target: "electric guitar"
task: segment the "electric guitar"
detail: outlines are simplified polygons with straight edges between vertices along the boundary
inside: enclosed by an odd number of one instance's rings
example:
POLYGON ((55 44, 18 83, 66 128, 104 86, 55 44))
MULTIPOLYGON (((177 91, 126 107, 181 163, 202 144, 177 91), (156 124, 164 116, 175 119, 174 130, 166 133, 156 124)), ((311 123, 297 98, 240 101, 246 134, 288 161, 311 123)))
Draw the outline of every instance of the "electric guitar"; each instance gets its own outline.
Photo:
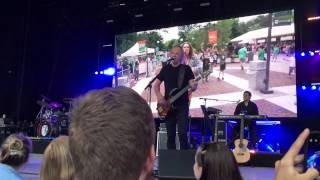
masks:
POLYGON ((236 139, 234 142, 235 146, 235 148, 233 152, 235 158, 238 163, 245 163, 249 161, 250 159, 250 153, 248 147, 247 149, 248 144, 248 140, 247 140, 243 138, 244 130, 244 117, 241 118, 240 131, 240 139, 236 139))
MULTIPOLYGON (((158 114, 161 119, 165 118, 170 111, 171 111, 173 107, 172 106, 174 102, 190 88, 189 84, 182 89, 179 91, 178 92, 178 88, 176 88, 170 91, 169 96, 165 102, 163 103, 157 103, 157 108, 158 114)), ((200 75, 195 78, 195 81, 199 81, 201 79, 201 75, 200 75)), ((209 72, 204 72, 200 74, 204 74, 209 72)))

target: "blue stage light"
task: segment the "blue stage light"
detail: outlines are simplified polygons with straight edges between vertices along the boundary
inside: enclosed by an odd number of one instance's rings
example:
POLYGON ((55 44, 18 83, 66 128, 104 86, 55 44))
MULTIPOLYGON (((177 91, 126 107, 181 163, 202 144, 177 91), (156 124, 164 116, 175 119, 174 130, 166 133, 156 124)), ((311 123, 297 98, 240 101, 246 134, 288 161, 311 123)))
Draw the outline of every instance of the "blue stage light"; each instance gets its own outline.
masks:
POLYGON ((98 71, 95 71, 95 75, 98 75, 99 74, 98 71))
POLYGON ((103 71, 104 74, 110 76, 114 76, 115 72, 115 68, 114 67, 110 67, 106 69, 103 71))
POLYGON ((100 74, 104 74, 104 71, 100 71, 100 74))
POLYGON ((302 90, 306 90, 306 86, 302 86, 302 90))
POLYGON ((314 52, 310 51, 309 52, 310 56, 314 56, 314 52))
POLYGON ((316 86, 314 84, 311 88, 312 90, 316 90, 316 86))
POLYGON ((304 51, 303 53, 302 51, 301 56, 304 57, 305 55, 304 51))

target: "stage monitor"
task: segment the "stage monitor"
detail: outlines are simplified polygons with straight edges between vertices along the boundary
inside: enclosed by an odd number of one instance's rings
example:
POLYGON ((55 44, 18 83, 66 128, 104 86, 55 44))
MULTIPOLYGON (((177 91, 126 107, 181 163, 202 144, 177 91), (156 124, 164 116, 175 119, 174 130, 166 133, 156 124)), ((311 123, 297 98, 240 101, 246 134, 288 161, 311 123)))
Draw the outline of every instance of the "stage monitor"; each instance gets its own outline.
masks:
MULTIPOLYGON (((145 89, 149 82, 160 72, 162 67, 166 65, 170 55, 171 48, 178 45, 182 46, 188 42, 192 47, 192 53, 185 50, 186 63, 191 67, 195 76, 202 75, 202 79, 198 82, 198 89, 190 95, 190 116, 195 117, 204 117, 200 106, 212 107, 221 110, 223 114, 232 115, 238 102, 242 100, 244 91, 248 90, 252 92, 252 101, 256 103, 259 109, 259 113, 271 117, 297 117, 295 57, 295 45, 294 10, 278 12, 227 19, 151 30, 126 34, 120 34, 116 36, 117 68, 117 85, 131 87, 149 102, 149 90, 145 89), (271 27, 271 35, 268 39, 268 32, 271 27), (209 72, 207 79, 203 72, 209 72), (267 53, 270 49, 270 59, 267 53)), ((153 113, 157 118, 156 97, 152 88, 151 97, 151 106, 153 113)), ((162 93, 164 89, 163 83, 161 89, 162 93)))

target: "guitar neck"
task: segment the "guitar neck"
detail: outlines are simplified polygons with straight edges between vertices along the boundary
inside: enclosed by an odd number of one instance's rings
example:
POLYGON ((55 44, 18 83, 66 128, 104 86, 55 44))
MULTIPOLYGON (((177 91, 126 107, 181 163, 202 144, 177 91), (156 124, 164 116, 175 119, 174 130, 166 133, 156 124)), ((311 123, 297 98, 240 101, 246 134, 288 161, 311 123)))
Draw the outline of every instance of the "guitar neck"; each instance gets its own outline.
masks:
MULTIPOLYGON (((171 104, 175 101, 182 95, 190 88, 190 85, 188 85, 186 86, 182 89, 175 95, 169 99, 169 103, 171 104)), ((199 81, 201 78, 201 76, 198 76, 195 80, 195 81, 199 81)))
POLYGON ((175 95, 171 98, 169 100, 170 105, 171 104, 175 101, 189 89, 191 87, 188 85, 181 90, 175 95))

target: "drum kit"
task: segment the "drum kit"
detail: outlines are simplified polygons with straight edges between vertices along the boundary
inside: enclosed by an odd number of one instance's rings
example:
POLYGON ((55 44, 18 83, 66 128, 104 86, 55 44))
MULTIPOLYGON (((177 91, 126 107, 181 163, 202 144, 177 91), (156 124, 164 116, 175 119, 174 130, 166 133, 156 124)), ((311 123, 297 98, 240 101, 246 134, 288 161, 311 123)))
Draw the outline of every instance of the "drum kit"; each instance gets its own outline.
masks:
POLYGON ((60 135, 61 134, 67 134, 70 121, 69 120, 69 116, 72 104, 73 99, 71 98, 67 98, 63 99, 64 105, 58 102, 53 101, 43 95, 41 95, 42 99, 37 101, 37 105, 41 106, 40 110, 36 117, 36 136, 39 137, 56 137, 60 135))

